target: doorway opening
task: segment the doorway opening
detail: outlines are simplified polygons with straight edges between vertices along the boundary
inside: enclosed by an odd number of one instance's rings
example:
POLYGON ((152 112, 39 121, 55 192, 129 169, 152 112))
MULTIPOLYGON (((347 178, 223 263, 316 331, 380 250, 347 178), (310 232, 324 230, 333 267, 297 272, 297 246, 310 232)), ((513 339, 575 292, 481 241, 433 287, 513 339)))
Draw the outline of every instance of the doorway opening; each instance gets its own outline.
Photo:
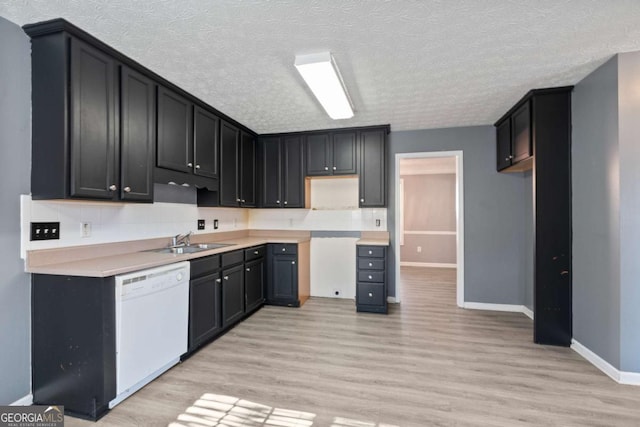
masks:
POLYGON ((396 214, 395 229, 395 264, 396 302, 400 302, 403 298, 401 270, 404 267, 409 276, 412 272, 419 272, 422 267, 434 270, 424 270, 427 274, 432 273, 446 281, 455 278, 456 304, 460 307, 464 307, 464 234, 463 183, 463 151, 439 152, 397 153, 395 160, 395 187, 396 191, 395 210, 396 214))

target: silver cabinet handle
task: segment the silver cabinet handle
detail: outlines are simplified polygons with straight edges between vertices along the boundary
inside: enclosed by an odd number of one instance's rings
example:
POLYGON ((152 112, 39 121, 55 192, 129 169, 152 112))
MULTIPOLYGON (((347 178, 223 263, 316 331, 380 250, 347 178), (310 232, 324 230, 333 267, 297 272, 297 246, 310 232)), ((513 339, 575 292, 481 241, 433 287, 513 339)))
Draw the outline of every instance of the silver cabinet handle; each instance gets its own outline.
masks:
POLYGON ((285 252, 286 250, 287 249, 283 247, 282 250, 282 252, 285 252))
POLYGON ((368 294, 369 297, 373 297, 373 295, 371 292, 369 293, 368 294))
POLYGON ((294 261, 290 262, 293 264, 291 265, 295 265, 296 262, 294 261))
POLYGON ((189 167, 193 167, 193 162, 192 164, 191 162, 186 165, 189 167))
POLYGON ((241 199, 239 198, 236 199, 237 202, 241 202, 241 199))
POLYGON ((201 167, 200 165, 196 164, 195 168, 198 169, 202 168, 201 167))
POLYGON ((216 278, 216 283, 221 283, 222 280, 218 278, 217 280, 216 278))
POLYGON ((284 201, 284 205, 287 205, 289 203, 286 201, 284 201))
POLYGON ((371 256, 372 252, 370 249, 368 252, 371 256))
POLYGON ((333 169, 334 171, 337 170, 337 167, 333 166, 333 169))
POLYGON ((122 190, 126 193, 127 193, 131 192, 131 188, 128 186, 126 187, 122 190))
POLYGON ((249 272, 252 270, 250 268, 246 268, 246 271, 249 272))
POLYGON ((326 166, 325 165, 324 170, 328 170, 328 167, 326 166))
POLYGON ((374 265, 371 263, 369 263, 369 267, 372 267, 374 265))
POLYGON ((372 280, 372 276, 370 275, 368 275, 368 279, 371 280, 372 280))
POLYGON ((229 280, 229 276, 224 276, 224 280, 229 280))
POLYGON ((509 161, 510 159, 510 157, 506 157, 505 160, 505 161, 509 161))
POLYGON ((258 255, 259 253, 259 251, 257 250, 253 252, 255 253, 253 254, 258 255))
POLYGON ((276 203, 279 204, 280 204, 280 200, 276 200, 276 203))
POLYGON ((360 202, 364 203, 362 202, 366 201, 362 198, 360 200, 360 202))
POLYGON ((242 199, 241 202, 244 203, 245 203, 245 199, 242 199))
POLYGON ((117 190, 117 186, 114 184, 113 184, 109 186, 109 190, 111 191, 115 191, 117 190))

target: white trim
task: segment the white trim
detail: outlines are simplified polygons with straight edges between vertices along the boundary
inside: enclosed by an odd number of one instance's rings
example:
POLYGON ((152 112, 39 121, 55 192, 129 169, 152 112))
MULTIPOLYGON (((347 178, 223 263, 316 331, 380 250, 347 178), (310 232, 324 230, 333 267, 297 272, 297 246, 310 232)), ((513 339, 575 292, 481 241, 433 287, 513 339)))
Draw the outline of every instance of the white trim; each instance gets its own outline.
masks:
POLYGON ((510 312, 514 312, 526 314, 525 311, 526 307, 522 305, 508 304, 481 303, 477 302, 465 302, 463 308, 467 309, 482 310, 495 311, 510 312))
POLYGON ((523 307, 522 313, 524 314, 532 320, 534 320, 534 312, 530 309, 527 307, 523 305, 522 307, 523 307))
POLYGON ((407 235, 452 235, 454 236, 458 233, 455 231, 406 231, 405 229, 404 234, 407 235))
POLYGON ((463 150, 456 150, 454 151, 400 153, 395 153, 395 169, 394 186, 396 190, 395 199, 395 241, 398 246, 395 250, 395 267, 396 301, 400 303, 402 295, 402 288, 400 278, 400 252, 399 243, 402 239, 399 215, 402 213, 402 198, 399 191, 400 181, 400 160, 404 158, 432 158, 455 157, 456 167, 456 227, 457 231, 456 236, 457 275, 456 286, 456 302, 459 307, 464 307, 464 198, 463 165, 463 150))
POLYGON ((437 268, 457 268, 457 264, 451 263, 433 263, 419 262, 415 262, 401 261, 400 266, 420 267, 437 268))
POLYGON ((33 396, 31 393, 21 398, 10 404, 10 406, 29 406, 33 404, 33 396))
POLYGON ((640 386, 640 373, 620 371, 608 362, 598 355, 574 339, 572 339, 570 348, 572 349, 581 356, 616 382, 620 384, 640 386))
POLYGON ((440 169, 438 170, 435 169, 431 170, 427 170, 415 171, 409 170, 402 173, 402 176, 412 176, 433 175, 450 175, 455 174, 455 170, 445 169, 440 169))

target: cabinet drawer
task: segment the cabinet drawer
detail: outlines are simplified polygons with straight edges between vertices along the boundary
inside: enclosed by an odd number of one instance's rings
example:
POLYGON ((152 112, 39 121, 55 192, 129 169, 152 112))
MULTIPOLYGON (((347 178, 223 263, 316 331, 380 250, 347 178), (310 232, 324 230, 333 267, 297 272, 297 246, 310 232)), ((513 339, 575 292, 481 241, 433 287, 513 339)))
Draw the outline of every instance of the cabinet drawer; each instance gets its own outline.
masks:
POLYGON ((376 283, 357 283, 357 305, 383 305, 385 301, 386 296, 384 294, 384 285, 376 283))
POLYGON ((240 250, 235 251, 221 254, 222 266, 223 268, 244 262, 244 251, 240 250))
POLYGON ((381 246, 358 246, 358 250, 357 253, 359 257, 368 257, 383 258, 385 254, 385 248, 381 246))
POLYGON ((279 254, 296 254, 297 252, 297 244, 272 244, 272 248, 273 252, 274 255, 279 254))
POLYGON ((384 271, 358 271, 358 282, 370 282, 383 283, 385 278, 384 271))
POLYGON ((264 246, 257 246, 259 247, 255 247, 249 248, 244 250, 245 261, 249 261, 262 257, 264 257, 266 252, 266 247, 264 246))
POLYGON ((214 272, 220 269, 220 255, 214 255, 196 259, 190 260, 190 277, 191 279, 213 273, 214 272))
POLYGON ((358 270, 385 270, 385 260, 382 258, 358 258, 358 270))

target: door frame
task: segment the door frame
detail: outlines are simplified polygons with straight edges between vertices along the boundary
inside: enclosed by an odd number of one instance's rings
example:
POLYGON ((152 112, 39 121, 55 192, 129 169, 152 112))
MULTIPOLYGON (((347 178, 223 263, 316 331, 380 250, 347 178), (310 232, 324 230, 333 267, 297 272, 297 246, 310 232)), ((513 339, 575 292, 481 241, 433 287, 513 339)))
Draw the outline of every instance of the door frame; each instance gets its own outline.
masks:
POLYGON ((463 173, 463 150, 456 150, 454 151, 420 152, 404 153, 396 153, 395 158, 395 178, 394 182, 395 194, 395 222, 394 229, 395 237, 394 241, 396 245, 395 251, 395 302, 401 302, 402 296, 402 288, 400 278, 400 221, 399 214, 401 211, 402 198, 400 194, 400 160, 410 158, 433 158, 454 157, 456 164, 456 181, 455 185, 456 193, 456 222, 457 226, 456 243, 457 266, 456 295, 456 302, 458 307, 464 308, 464 213, 464 196, 463 173))

